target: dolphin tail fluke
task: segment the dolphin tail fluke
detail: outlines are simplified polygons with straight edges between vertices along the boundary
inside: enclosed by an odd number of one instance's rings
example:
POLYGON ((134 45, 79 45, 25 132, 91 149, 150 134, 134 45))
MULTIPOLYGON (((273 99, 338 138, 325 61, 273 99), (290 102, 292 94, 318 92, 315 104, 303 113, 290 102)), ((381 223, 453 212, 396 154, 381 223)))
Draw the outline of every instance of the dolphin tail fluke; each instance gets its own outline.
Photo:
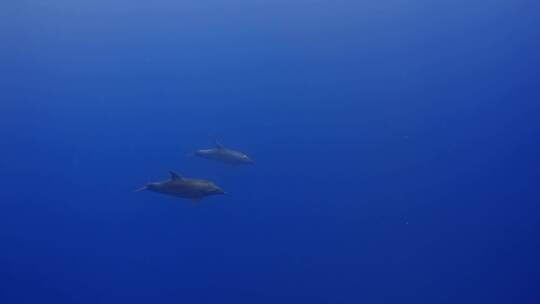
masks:
POLYGON ((140 192, 146 190, 147 188, 148 187, 144 186, 140 188, 135 190, 134 192, 140 192))

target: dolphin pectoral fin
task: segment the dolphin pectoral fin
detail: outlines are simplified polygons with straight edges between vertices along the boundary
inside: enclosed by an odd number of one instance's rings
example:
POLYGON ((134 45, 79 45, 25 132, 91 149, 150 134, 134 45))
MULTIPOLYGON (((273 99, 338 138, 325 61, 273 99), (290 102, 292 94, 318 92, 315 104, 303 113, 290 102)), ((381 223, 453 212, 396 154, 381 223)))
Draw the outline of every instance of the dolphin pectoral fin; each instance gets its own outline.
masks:
POLYGON ((147 188, 148 187, 144 186, 140 188, 135 190, 134 192, 140 192, 146 190, 147 188))
POLYGON ((171 180, 180 180, 183 178, 181 177, 175 172, 171 170, 172 171, 169 171, 170 176, 171 180))

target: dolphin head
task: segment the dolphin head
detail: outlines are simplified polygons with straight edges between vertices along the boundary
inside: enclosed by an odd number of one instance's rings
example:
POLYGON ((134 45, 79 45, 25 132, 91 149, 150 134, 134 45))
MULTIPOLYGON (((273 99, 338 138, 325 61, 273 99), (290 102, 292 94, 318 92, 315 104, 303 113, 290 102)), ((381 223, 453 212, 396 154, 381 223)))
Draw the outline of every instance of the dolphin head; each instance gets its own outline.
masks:
POLYGON ((146 184, 142 187, 134 191, 136 192, 140 192, 145 190, 154 191, 158 191, 160 189, 161 185, 161 183, 153 182, 155 183, 150 183, 146 184))
POLYGON ((240 159, 241 159, 242 163, 252 165, 255 163, 251 158, 246 155, 242 155, 240 159))
POLYGON ((207 195, 222 195, 226 194, 222 189, 213 183, 209 183, 205 191, 207 195))
POLYGON ((145 185, 145 188, 148 190, 152 191, 156 191, 160 189, 162 185, 162 183, 155 182, 153 183, 149 183, 145 185))
POLYGON ((209 157, 210 153, 211 155, 211 150, 207 150, 201 149, 202 150, 198 150, 194 152, 194 155, 200 157, 205 158, 209 157))

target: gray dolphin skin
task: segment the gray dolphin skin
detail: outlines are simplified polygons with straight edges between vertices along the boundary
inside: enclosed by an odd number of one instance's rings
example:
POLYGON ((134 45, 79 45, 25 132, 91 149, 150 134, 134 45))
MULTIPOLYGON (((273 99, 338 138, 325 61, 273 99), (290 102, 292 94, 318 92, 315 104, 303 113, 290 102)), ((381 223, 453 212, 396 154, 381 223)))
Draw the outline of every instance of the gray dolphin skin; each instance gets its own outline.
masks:
POLYGON ((253 165, 254 161, 245 154, 241 152, 226 148, 218 142, 216 142, 215 148, 196 150, 195 155, 202 158, 209 159, 232 165, 253 165))
POLYGON ((194 201, 198 201, 207 196, 226 194, 223 190, 212 182, 207 180, 187 178, 181 176, 170 170, 170 179, 165 181, 150 183, 135 191, 137 192, 147 190, 172 196, 183 198, 191 199, 194 201))

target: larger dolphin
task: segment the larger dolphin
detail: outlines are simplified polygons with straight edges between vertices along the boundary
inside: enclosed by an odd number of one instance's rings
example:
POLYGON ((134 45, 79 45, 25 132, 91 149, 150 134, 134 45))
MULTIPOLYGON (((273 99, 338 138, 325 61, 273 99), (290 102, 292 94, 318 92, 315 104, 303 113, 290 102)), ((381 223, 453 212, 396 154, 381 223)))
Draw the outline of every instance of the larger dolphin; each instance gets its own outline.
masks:
POLYGON ((234 165, 250 165, 254 164, 254 161, 244 153, 234 150, 226 148, 217 141, 214 148, 197 150, 194 154, 199 157, 207 159, 215 160, 224 163, 234 165))
POLYGON ((207 180, 187 178, 181 176, 170 170, 170 179, 163 181, 150 183, 135 191, 140 191, 147 190, 173 196, 182 198, 186 198, 198 201, 207 196, 226 194, 223 190, 212 182, 207 180))

